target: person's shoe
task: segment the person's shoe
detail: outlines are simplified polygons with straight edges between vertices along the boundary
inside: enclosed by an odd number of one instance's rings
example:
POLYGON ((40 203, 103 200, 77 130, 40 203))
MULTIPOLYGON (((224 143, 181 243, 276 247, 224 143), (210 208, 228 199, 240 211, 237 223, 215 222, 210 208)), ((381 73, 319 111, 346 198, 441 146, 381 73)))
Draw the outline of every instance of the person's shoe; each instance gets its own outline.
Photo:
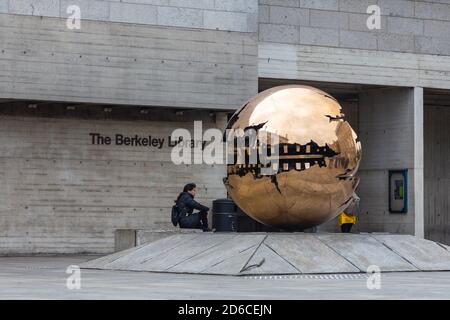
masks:
POLYGON ((203 229, 203 232, 214 232, 217 230, 215 228, 209 229, 211 228, 207 228, 203 229))

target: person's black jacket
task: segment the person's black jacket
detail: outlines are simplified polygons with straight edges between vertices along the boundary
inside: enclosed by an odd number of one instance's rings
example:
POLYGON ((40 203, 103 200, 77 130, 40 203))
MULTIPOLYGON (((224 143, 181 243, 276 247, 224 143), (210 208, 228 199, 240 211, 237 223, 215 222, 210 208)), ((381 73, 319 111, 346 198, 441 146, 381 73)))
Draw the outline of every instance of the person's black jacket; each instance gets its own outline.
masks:
POLYGON ((186 192, 182 192, 179 196, 176 203, 177 206, 182 209, 185 208, 187 214, 191 214, 192 213, 194 209, 196 209, 200 211, 209 211, 209 208, 195 201, 193 197, 190 193, 186 192))

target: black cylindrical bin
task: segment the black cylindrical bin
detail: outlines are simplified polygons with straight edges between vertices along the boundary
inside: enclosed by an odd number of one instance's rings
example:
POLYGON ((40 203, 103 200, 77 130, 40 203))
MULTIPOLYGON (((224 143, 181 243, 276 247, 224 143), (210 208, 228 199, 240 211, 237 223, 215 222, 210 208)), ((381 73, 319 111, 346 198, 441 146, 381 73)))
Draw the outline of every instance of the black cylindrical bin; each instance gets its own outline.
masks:
POLYGON ((213 205, 212 212, 213 210, 212 222, 213 228, 220 232, 221 231, 236 232, 235 216, 237 208, 234 202, 230 199, 225 198, 223 199, 218 199, 213 201, 213 205))

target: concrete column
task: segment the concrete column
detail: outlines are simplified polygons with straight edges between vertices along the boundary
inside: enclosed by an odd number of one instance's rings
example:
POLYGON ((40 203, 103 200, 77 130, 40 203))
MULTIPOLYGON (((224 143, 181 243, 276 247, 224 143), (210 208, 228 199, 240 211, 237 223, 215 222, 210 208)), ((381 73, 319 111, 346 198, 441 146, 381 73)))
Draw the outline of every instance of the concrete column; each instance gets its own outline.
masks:
POLYGON ((360 94, 359 119, 359 135, 363 148, 363 158, 360 169, 361 182, 358 192, 361 198, 361 214, 358 226, 359 231, 400 233, 413 234, 422 238, 424 233, 423 218, 423 124, 423 88, 389 88, 370 90, 360 94), (408 209, 406 214, 395 214, 389 212, 389 191, 388 182, 390 169, 408 169, 408 209))
POLYGON ((424 238, 424 109, 423 88, 417 86, 414 90, 414 181, 415 219, 415 234, 417 237, 424 238))

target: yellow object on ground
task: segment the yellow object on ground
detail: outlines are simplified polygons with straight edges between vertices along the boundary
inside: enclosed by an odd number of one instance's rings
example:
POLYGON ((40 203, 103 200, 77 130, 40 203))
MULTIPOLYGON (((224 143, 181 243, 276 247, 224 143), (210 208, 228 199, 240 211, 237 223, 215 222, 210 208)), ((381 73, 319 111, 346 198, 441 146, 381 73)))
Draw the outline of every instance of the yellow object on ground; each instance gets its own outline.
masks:
POLYGON ((348 214, 344 212, 343 212, 339 215, 338 220, 339 225, 346 224, 348 223, 355 224, 357 219, 356 215, 348 214))

